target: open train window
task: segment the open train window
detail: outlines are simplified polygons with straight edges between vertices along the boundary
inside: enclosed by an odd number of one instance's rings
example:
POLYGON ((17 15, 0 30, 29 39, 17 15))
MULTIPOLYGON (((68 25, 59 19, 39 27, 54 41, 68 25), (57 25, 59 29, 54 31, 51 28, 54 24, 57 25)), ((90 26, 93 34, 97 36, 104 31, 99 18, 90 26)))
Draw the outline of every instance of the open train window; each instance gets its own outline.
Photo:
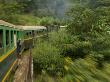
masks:
POLYGON ((29 37, 32 37, 32 32, 29 32, 30 36, 29 34, 29 37))
POLYGON ((3 30, 0 30, 0 48, 4 47, 3 46, 3 30))
POLYGON ((27 31, 26 35, 28 36, 29 35, 27 31))
POLYGON ((11 43, 13 43, 13 31, 11 31, 11 43))
POLYGON ((31 36, 31 32, 29 32, 30 34, 31 36))
POLYGON ((9 45, 9 30, 6 30, 6 45, 9 45))
POLYGON ((19 31, 17 31, 17 41, 19 38, 19 31))
POLYGON ((27 32, 25 32, 25 34, 24 38, 27 39, 29 37, 29 33, 27 32))
POLYGON ((35 33, 33 29, 32 32, 32 36, 35 36, 35 33))

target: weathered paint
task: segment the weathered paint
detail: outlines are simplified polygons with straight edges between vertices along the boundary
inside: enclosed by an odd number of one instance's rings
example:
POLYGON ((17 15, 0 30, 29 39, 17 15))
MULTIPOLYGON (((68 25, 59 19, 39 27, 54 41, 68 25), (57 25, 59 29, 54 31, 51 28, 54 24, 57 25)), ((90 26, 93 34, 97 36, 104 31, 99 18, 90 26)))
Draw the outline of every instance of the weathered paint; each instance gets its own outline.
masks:
POLYGON ((4 81, 7 76, 7 73, 8 75, 10 68, 11 70, 12 65, 16 59, 15 52, 16 54, 16 49, 14 50, 9 52, 7 57, 1 62, 0 63, 0 82, 4 79, 4 81))
POLYGON ((0 62, 1 62, 6 58, 14 51, 15 51, 16 48, 13 48, 13 49, 9 51, 5 54, 0 57, 0 62))
POLYGON ((6 82, 5 81, 9 75, 15 65, 17 61, 16 59, 12 64, 11 67, 6 74, 3 79, 2 82, 6 82))

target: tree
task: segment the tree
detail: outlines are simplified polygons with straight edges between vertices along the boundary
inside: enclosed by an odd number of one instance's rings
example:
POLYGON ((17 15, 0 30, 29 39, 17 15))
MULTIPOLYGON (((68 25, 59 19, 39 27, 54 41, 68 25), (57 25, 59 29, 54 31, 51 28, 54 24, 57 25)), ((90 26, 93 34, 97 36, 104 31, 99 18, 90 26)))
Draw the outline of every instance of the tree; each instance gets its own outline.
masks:
POLYGON ((71 9, 69 16, 70 15, 72 19, 71 18, 71 22, 68 26, 68 28, 67 28, 70 33, 75 34, 79 34, 91 32, 93 29, 93 23, 94 25, 96 21, 96 17, 95 12, 90 9, 85 8, 81 6, 74 8, 71 9), (73 21, 75 22, 72 22, 73 21))

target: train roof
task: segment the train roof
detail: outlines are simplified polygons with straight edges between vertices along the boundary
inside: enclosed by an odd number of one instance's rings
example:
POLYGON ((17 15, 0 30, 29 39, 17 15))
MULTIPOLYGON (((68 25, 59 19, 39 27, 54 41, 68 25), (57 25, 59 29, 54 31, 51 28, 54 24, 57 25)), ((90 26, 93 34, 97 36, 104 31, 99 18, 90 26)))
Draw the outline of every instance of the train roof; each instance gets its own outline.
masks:
POLYGON ((12 24, 4 21, 2 20, 0 20, 0 25, 6 26, 10 27, 15 28, 15 25, 12 24))
POLYGON ((59 26, 62 28, 66 28, 68 26, 66 25, 64 26, 59 26))
POLYGON ((46 30, 46 27, 44 26, 26 26, 16 25, 6 22, 2 20, 0 20, 0 25, 7 26, 11 28, 17 29, 20 30, 42 30, 42 29, 46 30))
POLYGON ((46 27, 44 26, 20 26, 21 29, 26 30, 42 30, 42 29, 46 30, 46 27))

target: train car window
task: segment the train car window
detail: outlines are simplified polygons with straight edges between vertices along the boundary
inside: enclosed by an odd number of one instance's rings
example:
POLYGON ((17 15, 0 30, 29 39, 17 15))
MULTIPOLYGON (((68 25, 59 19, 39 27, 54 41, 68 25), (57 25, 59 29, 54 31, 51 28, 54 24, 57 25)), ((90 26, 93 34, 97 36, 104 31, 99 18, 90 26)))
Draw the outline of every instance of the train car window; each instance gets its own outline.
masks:
POLYGON ((17 41, 19 38, 19 31, 17 31, 17 41))
POLYGON ((25 36, 24 37, 25 39, 29 37, 29 32, 25 32, 25 36))
POLYGON ((27 31, 26 35, 28 36, 29 35, 27 31))
POLYGON ((30 34, 31 36, 31 31, 30 34))
POLYGON ((13 43, 13 31, 11 31, 11 43, 13 43))
POLYGON ((0 48, 4 47, 3 46, 3 30, 0 30, 0 48))
POLYGON ((6 30, 6 45, 9 45, 9 30, 6 30))
POLYGON ((32 30, 32 31, 32 35, 34 38, 35 34, 34 30, 32 30))

